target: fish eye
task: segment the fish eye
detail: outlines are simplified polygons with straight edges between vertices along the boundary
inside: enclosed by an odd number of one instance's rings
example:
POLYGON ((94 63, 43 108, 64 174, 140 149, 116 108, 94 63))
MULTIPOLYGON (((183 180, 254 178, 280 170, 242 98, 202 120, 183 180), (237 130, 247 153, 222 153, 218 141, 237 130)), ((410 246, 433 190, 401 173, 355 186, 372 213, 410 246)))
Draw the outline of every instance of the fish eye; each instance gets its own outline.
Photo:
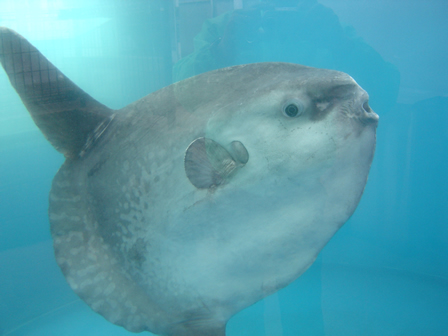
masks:
POLYGON ((293 118, 299 116, 303 113, 304 107, 300 102, 294 101, 288 101, 283 107, 283 113, 285 116, 293 118))

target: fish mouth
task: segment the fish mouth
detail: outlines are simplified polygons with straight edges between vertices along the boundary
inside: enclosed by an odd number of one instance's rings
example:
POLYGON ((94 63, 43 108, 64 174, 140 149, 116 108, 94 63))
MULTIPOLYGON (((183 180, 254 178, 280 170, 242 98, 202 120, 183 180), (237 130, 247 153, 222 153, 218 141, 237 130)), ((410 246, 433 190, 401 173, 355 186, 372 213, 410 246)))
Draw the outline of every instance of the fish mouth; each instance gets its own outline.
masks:
POLYGON ((373 125, 377 126, 379 120, 379 116, 372 110, 369 104, 369 100, 364 98, 357 104, 360 106, 357 110, 358 114, 358 118, 362 124, 369 125, 373 125))
POLYGON ((373 110, 370 106, 369 101, 369 96, 364 90, 360 89, 361 92, 359 92, 353 97, 345 102, 341 107, 340 112, 348 118, 352 120, 356 120, 360 124, 364 126, 371 126, 376 127, 379 120, 379 116, 373 110))

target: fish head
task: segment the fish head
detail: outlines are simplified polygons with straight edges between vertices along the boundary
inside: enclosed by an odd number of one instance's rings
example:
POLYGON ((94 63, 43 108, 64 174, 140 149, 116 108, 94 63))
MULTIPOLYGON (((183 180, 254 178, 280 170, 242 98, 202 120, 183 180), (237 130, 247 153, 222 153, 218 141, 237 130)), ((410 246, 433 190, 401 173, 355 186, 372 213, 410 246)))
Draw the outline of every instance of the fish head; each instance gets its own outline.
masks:
POLYGON ((369 96, 349 75, 336 71, 311 68, 297 65, 286 64, 278 65, 275 74, 268 73, 261 86, 259 77, 256 82, 246 84, 251 94, 244 95, 228 104, 221 104, 212 115, 207 125, 205 136, 227 147, 234 157, 231 144, 237 142, 242 144, 247 151, 249 158, 243 169, 231 179, 235 185, 254 186, 254 192, 261 192, 259 187, 263 184, 264 194, 297 196, 312 195, 314 190, 324 190, 326 195, 336 200, 342 194, 347 194, 344 207, 348 209, 345 218, 353 212, 363 191, 374 154, 378 116, 369 106, 369 96))

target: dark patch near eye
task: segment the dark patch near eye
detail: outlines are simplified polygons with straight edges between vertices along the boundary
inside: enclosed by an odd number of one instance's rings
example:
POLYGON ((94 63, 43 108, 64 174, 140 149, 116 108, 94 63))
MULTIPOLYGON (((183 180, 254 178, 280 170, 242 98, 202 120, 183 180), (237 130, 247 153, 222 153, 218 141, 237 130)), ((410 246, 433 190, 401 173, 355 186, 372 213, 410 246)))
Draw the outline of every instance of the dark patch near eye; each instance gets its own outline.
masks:
POLYGON ((324 119, 326 116, 333 108, 336 103, 350 98, 355 94, 357 86, 353 84, 346 84, 332 87, 323 92, 318 96, 313 97, 314 109, 310 120, 317 121, 324 119))
POLYGON ((334 105, 334 100, 332 99, 325 98, 323 99, 317 99, 313 100, 314 106, 313 112, 311 115, 311 120, 317 121, 320 120, 324 119, 327 114, 331 111, 334 105))
POLYGON ((357 89, 357 85, 353 84, 346 84, 342 85, 336 86, 328 90, 325 94, 328 97, 343 99, 349 98, 349 97, 354 95, 357 89))

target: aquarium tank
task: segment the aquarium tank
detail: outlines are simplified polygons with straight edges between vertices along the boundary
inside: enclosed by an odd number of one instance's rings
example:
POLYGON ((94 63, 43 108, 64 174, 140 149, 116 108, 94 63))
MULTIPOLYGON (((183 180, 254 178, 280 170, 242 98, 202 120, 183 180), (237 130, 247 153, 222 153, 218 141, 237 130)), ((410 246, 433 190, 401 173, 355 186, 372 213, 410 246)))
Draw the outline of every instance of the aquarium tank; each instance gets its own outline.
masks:
POLYGON ((444 0, 88 0, 0 0, 0 193, 0 336, 121 336, 133 334, 171 336, 395 336, 448 335, 448 20, 448 3, 444 0))

